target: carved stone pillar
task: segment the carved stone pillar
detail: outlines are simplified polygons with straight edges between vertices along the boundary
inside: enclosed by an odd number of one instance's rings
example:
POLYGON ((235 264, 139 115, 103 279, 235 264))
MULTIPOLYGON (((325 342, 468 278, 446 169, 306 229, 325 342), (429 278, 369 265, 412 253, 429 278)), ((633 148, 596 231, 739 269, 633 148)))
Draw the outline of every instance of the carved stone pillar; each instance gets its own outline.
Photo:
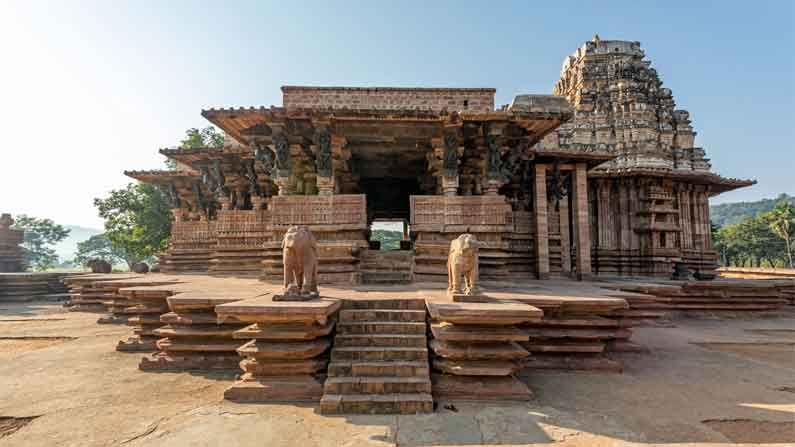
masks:
POLYGON ((274 183, 279 187, 278 195, 288 195, 292 193, 291 186, 290 176, 292 172, 292 158, 290 144, 287 136, 282 128, 272 125, 273 129, 272 144, 270 145, 275 155, 274 166, 274 172, 275 176, 274 183))
POLYGON ((184 212, 186 211, 181 208, 172 208, 171 211, 173 218, 173 219, 175 223, 182 222, 184 218, 184 212))
POLYGON ((460 146, 458 135, 460 130, 456 127, 449 127, 444 130, 443 141, 442 186, 442 191, 445 196, 455 196, 458 194, 459 180, 458 166, 460 162, 459 159, 462 150, 460 146))
POLYGON ((589 223, 588 209, 587 182, 587 167, 585 163, 578 163, 575 168, 573 182, 573 202, 574 234, 576 246, 576 267, 578 280, 586 280, 590 278, 592 273, 591 260, 591 249, 589 223))
POLYGON ((506 183, 506 179, 504 177, 502 157, 502 148, 501 139, 503 126, 491 123, 485 131, 485 146, 486 161, 485 166, 486 172, 485 179, 486 177, 484 195, 497 195, 500 187, 506 183))
POLYGON ((547 166, 543 164, 535 164, 534 189, 534 196, 533 200, 535 228, 535 250, 537 269, 537 275, 538 279, 548 279, 550 274, 549 257, 548 210, 546 184, 546 176, 547 166))
POLYGON ((318 195, 333 195, 335 188, 335 184, 333 160, 333 147, 332 136, 328 124, 325 123, 318 126, 314 137, 315 143, 311 148, 315 155, 316 179, 316 183, 318 191, 318 195))

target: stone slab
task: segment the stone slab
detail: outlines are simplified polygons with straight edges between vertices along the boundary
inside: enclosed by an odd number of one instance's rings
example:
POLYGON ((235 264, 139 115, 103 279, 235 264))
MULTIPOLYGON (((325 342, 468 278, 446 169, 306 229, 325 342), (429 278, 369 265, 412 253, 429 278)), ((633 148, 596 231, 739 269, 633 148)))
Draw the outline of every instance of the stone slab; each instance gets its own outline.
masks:
POLYGON ((437 322, 431 324, 431 332, 436 339, 447 341, 490 342, 499 341, 527 341, 529 337, 526 332, 514 326, 488 326, 466 325, 458 325, 445 322, 437 322))
POLYGON ((435 354, 446 359, 459 360, 517 360, 528 356, 530 353, 515 342, 491 342, 483 343, 451 342, 434 339, 429 343, 435 354))
POLYGON ((514 362, 506 361, 479 361, 457 360, 438 358, 434 358, 433 363, 434 369, 448 374, 468 376, 508 376, 520 369, 520 365, 514 362))
POLYGON ((452 303, 427 302, 427 306, 431 317, 439 321, 444 321, 457 324, 492 325, 510 325, 541 320, 543 312, 534 306, 518 303, 495 302, 483 303, 456 302, 452 303))
POLYGON ((252 340, 239 347, 236 351, 242 356, 260 359, 279 360, 290 360, 307 359, 315 357, 323 353, 332 345, 328 339, 321 338, 310 341, 284 342, 276 342, 257 340, 252 340))
POLYGON ((512 376, 465 376, 446 374, 432 374, 431 378, 433 385, 433 395, 436 400, 478 401, 492 402, 515 401, 530 401, 533 397, 533 393, 529 387, 518 379, 512 376))
POLYGON ((334 320, 330 320, 324 325, 314 323, 310 324, 264 324, 255 323, 238 330, 234 334, 234 338, 239 339, 287 340, 310 340, 330 334, 335 324, 334 320))
POLYGON ((306 323, 317 322, 324 325, 328 320, 341 306, 341 300, 326 298, 300 302, 274 302, 268 296, 264 296, 217 306, 216 311, 221 319, 228 321, 237 321, 253 323, 306 323))
POLYGON ((257 403, 301 402, 319 402, 323 393, 322 382, 313 376, 305 375, 278 377, 256 378, 245 375, 238 381, 224 392, 224 398, 234 402, 257 403))

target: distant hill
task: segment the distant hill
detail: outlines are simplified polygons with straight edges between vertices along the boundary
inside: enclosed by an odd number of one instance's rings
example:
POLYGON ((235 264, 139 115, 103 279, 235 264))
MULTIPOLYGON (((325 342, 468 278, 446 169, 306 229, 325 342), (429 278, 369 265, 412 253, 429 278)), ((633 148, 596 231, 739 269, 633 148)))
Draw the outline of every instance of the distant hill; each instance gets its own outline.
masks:
POLYGON ((795 204, 795 197, 783 193, 774 199, 764 199, 752 202, 744 202, 728 203, 710 206, 710 216, 713 223, 719 226, 737 223, 748 217, 751 217, 769 211, 774 208, 777 203, 783 200, 795 204))
POLYGON ((104 232, 100 230, 73 225, 62 225, 71 232, 68 237, 59 243, 55 245, 54 249, 58 255, 61 262, 71 260, 75 257, 75 253, 77 249, 77 244, 86 240, 92 236, 104 232))

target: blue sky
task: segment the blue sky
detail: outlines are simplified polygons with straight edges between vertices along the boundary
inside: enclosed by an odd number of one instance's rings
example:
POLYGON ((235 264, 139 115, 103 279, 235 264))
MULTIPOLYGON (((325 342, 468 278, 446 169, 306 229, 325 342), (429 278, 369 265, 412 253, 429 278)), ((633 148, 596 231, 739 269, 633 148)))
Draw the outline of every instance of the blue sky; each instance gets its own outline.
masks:
POLYGON ((68 2, 0 1, 0 49, 4 55, 4 69, 0 71, 0 121, 4 128, 0 162, 0 207, 5 211, 51 217, 62 223, 100 227, 91 199, 129 182, 122 170, 162 167, 157 148, 176 145, 186 128, 206 125, 199 110, 214 106, 280 105, 280 85, 425 86, 497 87, 497 104, 509 103, 516 93, 550 93, 564 58, 597 32, 604 39, 640 40, 666 86, 672 89, 679 108, 689 109, 697 135, 696 143, 706 149, 716 171, 727 176, 759 179, 758 186, 722 195, 715 202, 749 200, 795 192, 792 172, 795 167, 795 43, 793 2, 549 2, 268 2, 90 1, 68 2))

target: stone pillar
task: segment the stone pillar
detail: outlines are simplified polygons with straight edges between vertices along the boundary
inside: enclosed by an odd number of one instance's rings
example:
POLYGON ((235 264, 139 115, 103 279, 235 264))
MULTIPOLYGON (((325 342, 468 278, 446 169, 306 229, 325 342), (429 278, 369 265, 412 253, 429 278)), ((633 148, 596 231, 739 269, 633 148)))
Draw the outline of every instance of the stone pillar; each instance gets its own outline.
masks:
POLYGON ((175 223, 183 221, 184 216, 184 212, 182 208, 172 208, 171 211, 173 218, 173 219, 175 223))
POLYGON ((571 274, 571 256, 570 233, 569 197, 567 196, 562 198, 559 204, 559 218, 560 226, 561 248, 561 256, 562 272, 566 275, 571 274))
POLYGON ((316 183, 318 191, 318 195, 333 195, 335 190, 335 182, 333 157, 336 152, 338 159, 342 148, 340 138, 334 138, 330 130, 328 123, 315 123, 317 129, 315 135, 315 143, 312 147, 312 151, 315 155, 315 165, 317 174, 316 179, 316 183))
POLYGON ((458 196, 459 178, 458 175, 454 177, 442 176, 442 191, 444 196, 458 196))
POLYGON ((252 195, 251 197, 252 207, 253 210, 258 210, 262 209, 265 198, 260 196, 256 196, 252 195))
POLYGON ((459 184, 459 158, 462 150, 459 143, 459 128, 453 126, 445 128, 442 141, 442 152, 443 156, 442 163, 442 191, 444 196, 457 196, 459 184))
POLYGON ((535 251, 537 267, 537 275, 538 279, 548 279, 550 271, 549 262, 548 205, 547 201, 546 180, 546 174, 547 166, 543 164, 535 164, 534 207, 535 235, 535 251))
POLYGON ((586 280, 590 278, 592 273, 591 260, 591 249, 588 210, 587 181, 587 167, 585 163, 577 163, 574 173, 573 184, 573 205, 574 231, 574 238, 576 245, 576 267, 578 280, 586 280))

